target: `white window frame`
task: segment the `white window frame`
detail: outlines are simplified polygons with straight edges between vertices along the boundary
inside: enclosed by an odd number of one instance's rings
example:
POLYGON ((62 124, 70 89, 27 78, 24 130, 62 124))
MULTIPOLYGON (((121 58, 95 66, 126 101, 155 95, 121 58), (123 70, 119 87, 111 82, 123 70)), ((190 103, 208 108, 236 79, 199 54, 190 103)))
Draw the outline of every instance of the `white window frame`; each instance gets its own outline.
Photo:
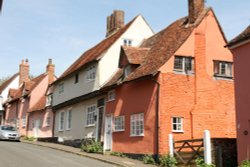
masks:
POLYGON ((60 113, 59 111, 59 116, 58 127, 58 131, 64 131, 64 127, 65 117, 65 111, 61 111, 60 113), (63 118, 62 116, 63 114, 63 118))
POLYGON ((52 102, 53 94, 50 94, 46 96, 46 107, 49 106, 53 105, 52 104, 52 102))
POLYGON ((193 74, 194 72, 194 58, 192 57, 182 56, 176 55, 174 58, 174 71, 177 72, 185 74, 193 74), (181 59, 181 65, 182 67, 180 68, 176 68, 175 66, 177 57, 179 59, 181 59), (191 59, 191 70, 189 69, 187 69, 187 65, 188 61, 190 61, 191 59))
POLYGON ((94 126, 95 125, 95 121, 96 109, 97 111, 96 105, 91 105, 87 107, 87 113, 86 126, 94 126))
POLYGON ((125 116, 118 116, 114 117, 114 132, 120 132, 125 130, 125 116))
POLYGON ((214 63, 214 76, 216 77, 229 78, 233 78, 233 64, 232 62, 220 61, 215 60, 214 63), (223 73, 222 69, 223 65, 225 67, 225 71, 223 73))
POLYGON ((64 83, 60 83, 58 86, 58 92, 59 94, 63 94, 64 92, 64 83))
POLYGON ((27 120, 25 115, 24 117, 23 115, 22 120, 22 126, 23 128, 26 127, 27 120))
POLYGON ((140 136, 144 136, 144 113, 140 113, 138 114, 134 114, 130 116, 130 136, 133 137, 140 136))
POLYGON ((123 46, 132 46, 133 40, 129 39, 125 39, 124 37, 123 42, 123 46))
POLYGON ((68 109, 67 113, 66 116, 67 114, 66 119, 66 130, 71 130, 72 126, 72 108, 71 108, 69 109, 68 109))
POLYGON ((175 116, 171 118, 173 119, 171 121, 172 127, 172 132, 184 132, 183 127, 183 117, 175 116))
POLYGON ((116 93, 115 90, 112 90, 108 92, 107 102, 108 101, 109 102, 110 101, 114 101, 116 97, 116 93))
POLYGON ((87 82, 92 81, 94 81, 96 77, 96 65, 91 65, 93 66, 88 67, 86 71, 86 78, 87 82))

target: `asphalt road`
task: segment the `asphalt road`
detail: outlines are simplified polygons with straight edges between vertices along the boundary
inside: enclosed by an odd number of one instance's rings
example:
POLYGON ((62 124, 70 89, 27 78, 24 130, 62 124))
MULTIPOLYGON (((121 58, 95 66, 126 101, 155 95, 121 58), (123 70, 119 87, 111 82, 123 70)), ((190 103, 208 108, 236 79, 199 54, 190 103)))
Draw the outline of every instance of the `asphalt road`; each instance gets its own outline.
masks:
POLYGON ((68 153, 61 151, 55 150, 48 148, 32 145, 18 142, 14 142, 0 141, 0 167, 114 167, 114 165, 109 164, 105 163, 95 160, 68 153))

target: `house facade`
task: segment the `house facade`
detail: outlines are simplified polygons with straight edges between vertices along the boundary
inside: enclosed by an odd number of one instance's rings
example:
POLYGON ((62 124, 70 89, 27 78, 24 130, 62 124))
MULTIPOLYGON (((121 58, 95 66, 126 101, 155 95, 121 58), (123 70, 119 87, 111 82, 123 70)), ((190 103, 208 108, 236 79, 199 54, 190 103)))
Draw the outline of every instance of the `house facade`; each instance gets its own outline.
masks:
POLYGON ((11 88, 18 88, 19 86, 19 73, 15 74, 4 82, 4 83, 1 84, 0 89, 0 125, 3 125, 4 123, 5 110, 3 105, 6 101, 8 97, 8 93, 11 88))
POLYGON ((104 139, 104 143, 111 151, 121 152, 131 154, 165 154, 169 152, 168 135, 172 133, 175 141, 181 140, 202 138, 204 130, 210 130, 212 138, 236 138, 234 96, 233 65, 233 58, 229 49, 223 47, 228 43, 212 9, 205 7, 203 0, 189 0, 189 15, 176 21, 158 33, 144 41, 139 47, 122 47, 119 64, 120 69, 114 76, 102 89, 104 92, 108 92, 108 98, 113 99, 107 101, 106 107, 104 139))
POLYGON ((51 60, 50 59, 47 67, 46 72, 32 79, 29 78, 29 67, 28 60, 25 61, 22 61, 21 65, 20 63, 20 76, 20 83, 22 83, 19 87, 18 89, 11 89, 9 90, 8 99, 4 104, 6 109, 5 120, 5 124, 15 126, 19 131, 22 136, 27 136, 28 134, 28 127, 29 123, 28 114, 30 111, 41 103, 41 100, 47 90, 49 84, 53 79, 54 81, 54 75, 53 70, 49 70, 54 68, 54 65, 53 65, 51 60))
POLYGON ((249 134, 250 130, 250 115, 249 111, 250 107, 249 101, 250 87, 249 89, 250 81, 248 75, 250 59, 249 54, 250 56, 250 26, 248 26, 244 31, 232 40, 229 42, 228 46, 232 51, 234 56, 234 60, 235 68, 234 66, 235 84, 235 88, 236 108, 237 130, 237 141, 238 157, 238 161, 239 163, 243 161, 244 160, 249 160, 250 158, 250 138, 249 134))
POLYGON ((106 38, 95 46, 87 51, 66 70, 53 85, 54 86, 53 105, 53 109, 55 112, 55 127, 54 132, 55 136, 59 138, 60 141, 73 140, 87 138, 94 138, 97 140, 101 140, 102 136, 103 115, 104 113, 105 97, 99 90, 115 73, 117 69, 120 49, 121 45, 139 46, 142 41, 152 35, 154 34, 142 16, 138 16, 124 26, 124 11, 114 11, 112 15, 107 18, 107 31, 106 38))

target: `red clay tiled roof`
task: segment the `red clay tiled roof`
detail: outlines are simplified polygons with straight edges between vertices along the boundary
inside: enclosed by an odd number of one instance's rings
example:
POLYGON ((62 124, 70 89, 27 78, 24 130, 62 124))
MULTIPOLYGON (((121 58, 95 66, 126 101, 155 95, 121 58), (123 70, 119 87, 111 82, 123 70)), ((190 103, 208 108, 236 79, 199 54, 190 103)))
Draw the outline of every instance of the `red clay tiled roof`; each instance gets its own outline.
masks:
POLYGON ((125 53, 128 60, 130 64, 138 64, 136 65, 142 64, 146 57, 147 53, 148 53, 150 48, 145 48, 131 47, 123 46, 122 48, 124 52, 125 53))
POLYGON ((245 30, 229 42, 227 46, 229 46, 229 47, 237 44, 246 40, 249 40, 250 38, 250 24, 245 30))
MULTIPOLYGON (((136 56, 143 56, 143 61, 138 68, 133 71, 123 82, 134 80, 142 77, 151 75, 157 73, 160 67, 166 63, 175 53, 178 50, 191 34, 195 27, 197 27, 208 13, 209 11, 213 12, 211 8, 206 8, 208 9, 204 9, 194 24, 188 25, 188 17, 181 18, 170 25, 158 33, 144 41, 140 48, 150 48, 147 53, 143 54, 139 54, 136 56)), ((122 74, 120 70, 117 73, 104 87, 108 87, 112 85, 119 84, 121 79, 122 74)))
POLYGON ((101 54, 103 53, 121 37, 131 25, 136 19, 138 16, 131 21, 123 27, 121 28, 115 33, 109 37, 105 39, 95 46, 87 51, 78 58, 55 82, 57 82, 68 76, 81 68, 88 63, 89 63, 100 58, 101 54))
POLYGON ((46 96, 45 95, 41 97, 35 105, 31 108, 29 112, 33 112, 43 110, 45 108, 46 104, 46 96))
POLYGON ((0 85, 0 94, 1 94, 3 90, 7 88, 12 81, 20 74, 18 73, 15 74, 10 78, 0 85))
POLYGON ((18 99, 22 97, 23 96, 23 92, 25 91, 25 95, 29 95, 36 86, 48 75, 45 73, 44 73, 28 82, 26 82, 18 89, 11 89, 9 92, 9 96, 10 94, 11 100, 10 99, 9 103, 18 99))

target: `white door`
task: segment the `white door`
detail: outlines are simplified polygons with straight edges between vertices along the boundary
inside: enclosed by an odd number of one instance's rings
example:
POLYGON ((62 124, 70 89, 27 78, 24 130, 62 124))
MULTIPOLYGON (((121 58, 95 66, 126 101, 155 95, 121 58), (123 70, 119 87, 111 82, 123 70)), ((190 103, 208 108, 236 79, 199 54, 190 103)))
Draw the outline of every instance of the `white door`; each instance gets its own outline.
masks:
POLYGON ((105 121, 105 133, 104 146, 104 150, 110 150, 111 152, 112 148, 112 116, 106 116, 105 121))
POLYGON ((34 136, 36 139, 39 135, 39 132, 40 120, 35 120, 34 134, 34 136))

